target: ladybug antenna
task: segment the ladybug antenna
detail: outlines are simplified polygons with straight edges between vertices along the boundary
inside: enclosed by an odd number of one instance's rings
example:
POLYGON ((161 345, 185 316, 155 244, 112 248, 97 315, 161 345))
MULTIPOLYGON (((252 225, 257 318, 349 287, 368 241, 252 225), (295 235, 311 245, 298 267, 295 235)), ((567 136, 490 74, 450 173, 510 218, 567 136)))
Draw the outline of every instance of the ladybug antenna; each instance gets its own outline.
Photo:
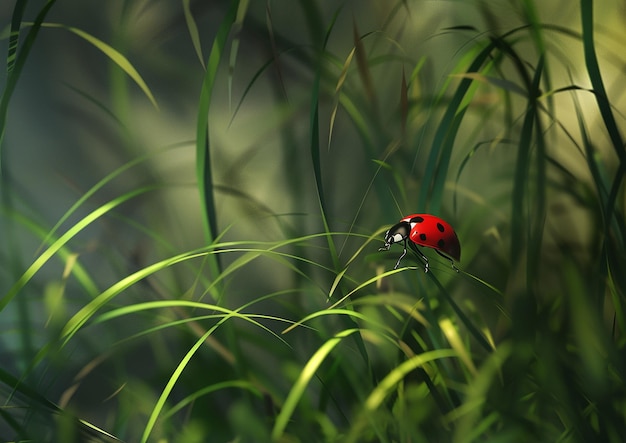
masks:
POLYGON ((391 245, 391 243, 385 242, 383 246, 378 249, 378 251, 388 251, 390 249, 391 245))

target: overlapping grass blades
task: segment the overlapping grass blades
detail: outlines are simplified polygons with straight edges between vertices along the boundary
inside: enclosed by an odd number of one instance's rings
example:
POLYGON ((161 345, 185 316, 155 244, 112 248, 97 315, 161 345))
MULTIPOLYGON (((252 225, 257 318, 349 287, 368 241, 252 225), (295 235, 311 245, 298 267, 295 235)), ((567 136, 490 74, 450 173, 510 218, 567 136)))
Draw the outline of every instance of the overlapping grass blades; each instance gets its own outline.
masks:
MULTIPOLYGON (((0 382, 7 406, 23 400, 33 409, 81 423, 42 395, 77 372, 72 363, 100 359, 104 368, 96 382, 112 393, 96 406, 113 410, 91 436, 106 441, 113 432, 133 441, 402 441, 572 441, 621 441, 625 422, 624 358, 626 233, 623 198, 626 166, 618 99, 610 95, 596 37, 593 1, 580 0, 582 31, 542 21, 542 4, 524 0, 519 3, 522 21, 502 30, 495 9, 483 1, 475 7, 476 23, 455 23, 442 33, 461 43, 444 54, 428 52, 426 45, 403 32, 418 22, 415 3, 400 0, 389 5, 379 27, 368 26, 361 10, 309 0, 294 3, 288 22, 300 14, 305 32, 288 32, 280 5, 268 1, 261 13, 253 2, 234 0, 218 7, 221 19, 205 64, 204 23, 199 4, 183 0, 180 19, 202 83, 199 99, 195 96, 196 174, 204 237, 181 250, 148 220, 116 215, 132 236, 160 245, 149 258, 131 269, 120 258, 111 258, 116 275, 106 278, 74 252, 80 235, 114 215, 121 206, 147 194, 179 186, 165 180, 124 189, 62 230, 107 184, 160 156, 163 150, 134 157, 87 189, 55 222, 38 222, 11 203, 15 192, 3 173, 1 216, 41 244, 28 266, 12 260, 17 273, 0 302, 2 315, 21 302, 22 313, 37 305, 37 292, 47 284, 46 265, 57 260, 74 264, 64 277, 71 303, 55 319, 56 326, 36 335, 38 317, 24 316, 15 326, 23 336, 19 350, 2 349, 4 355, 28 355, 26 368, 0 369, 0 382), (228 129, 246 110, 262 121, 271 106, 280 107, 281 123, 273 127, 279 147, 262 154, 285 158, 283 188, 261 197, 245 185, 215 183, 217 148, 212 110, 228 109, 228 129), (419 211, 449 216, 460 237, 464 251, 459 274, 434 255, 427 275, 417 253, 395 271, 376 243, 399 214, 419 211), (218 212, 220 194, 234 195, 278 222, 278 238, 260 241, 263 220, 236 220, 255 229, 223 229, 228 211, 218 212), (548 33, 566 38, 583 51, 591 89, 573 83, 573 68, 548 33), (255 90, 263 82, 270 81, 274 93, 255 109, 255 90), (261 54, 259 64, 249 68, 244 57, 252 40, 261 54), (608 138, 610 154, 620 163, 611 166, 597 137, 599 129, 608 138), (442 77, 432 76, 432 61, 444 58, 442 77), (228 89, 226 104, 215 91, 228 89), (593 93, 594 105, 580 103, 593 93), (567 95, 574 106, 560 106, 567 95)), ((12 93, 54 1, 47 2, 19 45, 26 1, 15 2, 7 57, 8 73, 0 104, 1 143, 12 93)), ((153 103, 155 96, 125 54, 93 36, 88 27, 72 27, 59 24, 92 44, 134 81, 153 103)), ((0 431, 31 439, 29 417, 0 407, 0 431)), ((9 231, 13 249, 3 249, 3 261, 21 246, 9 231)), ((118 116, 125 131, 128 108, 118 116)))

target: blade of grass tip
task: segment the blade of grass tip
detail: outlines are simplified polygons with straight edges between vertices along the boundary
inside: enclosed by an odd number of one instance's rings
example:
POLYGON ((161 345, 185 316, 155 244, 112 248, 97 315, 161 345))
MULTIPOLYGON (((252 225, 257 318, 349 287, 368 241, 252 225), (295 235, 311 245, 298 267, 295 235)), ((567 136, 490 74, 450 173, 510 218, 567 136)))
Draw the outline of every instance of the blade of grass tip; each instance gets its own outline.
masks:
POLYGON ((334 101, 330 116, 329 128, 328 143, 327 150, 330 151, 331 141, 333 133, 334 125, 337 112, 340 100, 339 101, 341 90, 347 77, 347 73, 355 53, 355 48, 353 48, 344 62, 342 69, 338 78, 336 87, 335 88, 334 101))
MULTIPOLYGON (((45 228, 23 215, 19 213, 11 211, 8 215, 37 236, 42 239, 42 246, 45 244, 50 245, 59 239, 53 238, 45 228)), ((77 262, 72 268, 72 273, 75 278, 90 297, 95 297, 99 291, 96 284, 82 265, 77 262)), ((75 253, 70 251, 67 247, 61 247, 58 252, 60 259, 65 262, 69 260, 75 253)))
POLYGON ((442 318, 439 323, 440 328, 446 337, 447 340, 450 345, 457 353, 459 357, 473 377, 477 375, 477 370, 471 358, 470 352, 467 348, 456 327, 453 323, 450 318, 442 318))
MULTIPOLYGON (((460 165, 456 176, 455 183, 459 183, 461 175, 471 159, 476 153, 479 149, 485 146, 489 148, 489 147, 493 147, 499 144, 507 144, 514 145, 515 141, 507 139, 495 139, 482 142, 475 144, 473 148, 469 151, 463 159, 460 165)), ((453 213, 457 214, 457 188, 455 187, 453 198, 453 213)))
MULTIPOLYGON (((418 208, 424 207, 432 190, 431 186, 436 179, 432 177, 438 172, 437 162, 444 148, 449 150, 453 146, 456 133, 451 130, 455 127, 458 128, 461 121, 457 118, 461 110, 465 110, 469 102, 466 95, 474 83, 471 79, 463 78, 457 88, 445 111, 443 116, 434 136, 432 148, 427 161, 417 203, 418 208)), ((495 45, 492 40, 474 59, 465 73, 478 72, 481 67, 488 59, 495 45)), ((440 212, 433 209, 435 213, 440 212)))
MULTIPOLYGON (((385 161, 389 155, 397 149, 400 145, 401 141, 397 139, 391 141, 389 146, 385 149, 385 156, 383 161, 373 161, 377 164, 377 168, 364 192, 360 202, 356 209, 355 214, 350 224, 348 231, 348 235, 344 237, 344 240, 339 249, 339 255, 341 255, 348 241, 350 234, 352 234, 354 227, 369 194, 372 188, 375 186, 376 180, 382 168, 385 167, 385 161)), ((378 237, 380 233, 376 233, 369 238, 367 242, 362 244, 355 254, 345 262, 346 270, 349 265, 369 242, 373 238, 378 237)))
MULTIPOLYGON (((543 60, 542 78, 541 79, 544 85, 544 89, 548 91, 552 90, 550 71, 548 61, 544 56, 546 52, 546 47, 542 31, 543 27, 537 11, 536 5, 534 0, 524 0, 521 5, 525 15, 526 15, 526 21, 530 26, 530 32, 537 52, 543 60)), ((552 96, 547 97, 548 108, 550 115, 554 115, 554 101, 552 96)), ((537 85, 537 89, 540 90, 540 85, 537 85)))
POLYGON ((199 60, 203 68, 206 69, 205 65, 204 58, 202 51, 202 47, 198 30, 197 24, 191 10, 190 4, 191 0, 183 0, 182 4, 184 13, 185 20, 187 27, 194 49, 199 60))
POLYGON ((228 81, 228 94, 229 112, 232 108, 232 89, 233 79, 238 52, 241 38, 240 37, 241 31, 246 13, 249 4, 249 0, 240 0, 235 19, 231 26, 231 32, 233 36, 232 40, 229 60, 228 81))
MULTIPOLYGON (((319 134, 320 130, 319 125, 319 96, 322 71, 322 57, 320 52, 317 62, 318 63, 312 89, 311 101, 310 124, 310 147, 319 205, 325 232, 330 234, 330 229, 327 218, 328 211, 323 186, 323 181, 321 161, 321 154, 319 134)), ((334 268, 338 271, 340 268, 339 261, 334 241, 330 235, 327 238, 329 250, 332 259, 334 268)), ((341 6, 336 11, 327 29, 321 50, 323 52, 329 39, 337 19, 341 6)))
POLYGON ((127 193, 110 201, 93 211, 75 224, 44 251, 19 278, 0 301, 0 313, 8 304, 44 265, 53 256, 76 235, 96 220, 123 203, 148 192, 163 188, 163 185, 156 185, 143 187, 127 193))
POLYGON ((166 402, 170 394, 187 365, 196 352, 215 331, 222 325, 232 318, 237 317, 247 319, 245 315, 241 314, 237 311, 231 311, 197 340, 181 360, 170 377, 167 383, 155 405, 149 418, 141 438, 140 442, 145 443, 147 442, 159 416, 163 410, 166 402))
POLYGON ((448 358, 452 358, 457 356, 456 350, 448 349, 440 349, 423 353, 410 358, 396 367, 384 377, 370 394, 365 401, 361 415, 350 431, 345 441, 349 443, 358 441, 362 435, 362 431, 367 421, 371 421, 374 413, 380 406, 385 399, 408 374, 432 361, 448 358))
MULTIPOLYGON (((12 390, 9 400, 17 393, 21 394, 28 402, 27 408, 30 410, 34 409, 40 411, 45 411, 57 415, 67 415, 68 413, 35 390, 24 383, 24 381, 16 378, 11 374, 0 368, 0 381, 12 390)), ((118 442, 122 442, 113 435, 94 425, 87 421, 78 418, 70 414, 70 416, 82 430, 88 433, 92 437, 98 437, 98 441, 107 442, 111 441, 118 442), (107 440, 100 440, 104 438, 107 440)))
POLYGON ((62 345, 65 346, 84 324, 103 306, 126 289, 161 270, 185 261, 205 256, 211 253, 204 248, 201 250, 187 252, 164 259, 151 265, 145 267, 118 281, 97 296, 84 306, 67 321, 60 334, 62 341, 62 345))
POLYGON ((386 31, 396 20, 399 14, 403 20, 410 22, 411 20, 411 10, 408 5, 407 0, 401 0, 396 2, 395 6, 390 10, 381 27, 381 30, 386 31), (404 6, 404 14, 399 10, 404 6))
MULTIPOLYGON (((213 43, 207 65, 207 69, 203 81, 200 95, 197 124, 196 145, 196 163, 198 184, 202 207, 205 235, 208 244, 213 242, 218 235, 218 230, 214 196, 212 170, 210 152, 209 129, 209 110, 211 102, 211 96, 220 62, 231 27, 236 18, 239 0, 231 1, 230 6, 219 28, 213 43)), ((219 272, 219 258, 215 258, 216 262, 211 264, 212 271, 219 272)))
POLYGON ((376 94, 372 79, 362 38, 359 33, 357 25, 353 15, 353 38, 356 58, 359 75, 364 88, 366 97, 370 105, 373 109, 376 116, 378 107, 376 94))
POLYGON ((272 58, 278 79, 278 83, 280 88, 280 91, 286 101, 289 102, 279 57, 279 53, 277 49, 276 40, 274 32, 274 28, 271 9, 271 2, 268 0, 266 4, 266 24, 268 31, 272 53, 272 58))
MULTIPOLYGON (((444 188, 447 171, 455 138, 464 113, 476 88, 472 79, 465 77, 460 83, 442 118, 441 122, 436 131, 431 152, 428 159, 424 174, 423 181, 426 185, 421 187, 418 199, 418 206, 424 206, 429 196, 434 196, 432 200, 434 205, 430 210, 435 213, 439 212, 440 198, 444 188)), ((477 72, 489 58, 492 50, 498 48, 511 55, 520 73, 524 79, 527 87, 530 83, 523 64, 505 41, 505 37, 525 27, 517 28, 498 38, 492 38, 490 43, 476 56, 464 75, 471 75, 477 72)))
POLYGON ((401 130, 403 138, 406 136, 406 128, 408 117, 408 87, 406 79, 405 70, 403 65, 400 92, 400 104, 401 126, 401 130))
POLYGON ((252 87, 267 68, 273 63, 273 59, 269 59, 257 70, 243 92, 240 98, 236 107, 232 113, 232 114, 228 125, 229 129, 238 113, 252 87))
POLYGON ((601 160, 594 150, 592 141, 590 139, 580 102, 575 93, 572 93, 572 98, 577 119, 580 134, 588 167, 595 185, 597 194, 601 204, 599 209, 602 211, 604 219, 606 216, 605 212, 608 195, 607 186, 608 182, 601 171, 600 165, 601 160))
POLYGON ((274 422, 274 426, 272 430, 271 436, 274 441, 278 441, 283 434, 306 388, 318 369, 333 349, 345 338, 355 333, 360 332, 358 328, 344 330, 338 333, 322 345, 308 361, 301 372, 300 375, 293 385, 280 411, 274 422))
POLYGON ((38 248, 36 254, 46 245, 55 234, 62 224, 82 205, 93 195, 100 189, 110 182, 115 178, 127 170, 150 159, 156 153, 148 153, 125 164, 105 176, 104 178, 99 181, 86 192, 69 208, 47 234, 38 248))
POLYGON ((58 28, 66 30, 73 33, 86 41, 98 49, 102 52, 131 78, 140 88, 153 105, 155 109, 159 109, 158 105, 151 91, 139 73, 127 58, 118 51, 106 43, 80 29, 62 24, 58 23, 45 23, 41 26, 49 28, 58 28))

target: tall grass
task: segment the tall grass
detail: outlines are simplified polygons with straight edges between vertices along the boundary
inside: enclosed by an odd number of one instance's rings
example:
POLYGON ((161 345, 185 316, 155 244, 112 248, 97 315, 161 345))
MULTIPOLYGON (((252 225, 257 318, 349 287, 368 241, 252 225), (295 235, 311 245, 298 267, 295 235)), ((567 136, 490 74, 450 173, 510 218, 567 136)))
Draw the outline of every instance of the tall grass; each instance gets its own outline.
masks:
POLYGON ((625 343, 625 267, 623 101, 618 82, 624 57, 610 45, 622 30, 598 3, 582 0, 572 17, 554 18, 552 6, 523 0, 500 6, 477 2, 373 2, 361 4, 303 1, 291 4, 239 1, 148 6, 140 2, 101 6, 98 15, 84 15, 84 4, 30 4, 17 0, 4 30, 7 60, 0 101, 1 256, 0 441, 255 441, 495 442, 500 441, 622 441, 626 426, 625 343), (407 213, 430 212, 452 223, 462 243, 460 273, 427 249, 429 273, 413 248, 400 269, 392 270, 401 248, 378 253, 384 231, 407 213), (24 109, 29 109, 27 125, 54 136, 38 138, 23 130, 24 109), (19 149, 33 140, 43 143, 26 162, 19 149), (43 116, 49 112, 60 131, 51 129, 43 116), (89 163, 66 161, 80 153, 89 163), (78 52, 55 53, 60 44, 78 52), (34 82, 43 82, 45 88, 30 91, 34 82), (45 149, 58 149, 58 160, 45 149))

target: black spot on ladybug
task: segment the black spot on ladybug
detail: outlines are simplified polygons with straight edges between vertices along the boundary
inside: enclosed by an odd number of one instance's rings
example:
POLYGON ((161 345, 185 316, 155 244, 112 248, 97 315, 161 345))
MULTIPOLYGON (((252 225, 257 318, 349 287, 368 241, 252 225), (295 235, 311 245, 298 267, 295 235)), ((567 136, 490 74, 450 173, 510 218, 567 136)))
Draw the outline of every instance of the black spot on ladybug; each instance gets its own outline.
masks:
POLYGON ((441 223, 437 223, 437 228, 440 232, 444 232, 445 228, 444 227, 441 223))
POLYGON ((422 223, 424 220, 424 218, 422 217, 416 217, 413 221, 416 223, 422 223))
POLYGON ((437 244, 440 249, 443 249, 445 245, 445 241, 442 239, 440 239, 437 244))
POLYGON ((422 241, 426 241, 427 236, 425 235, 427 234, 421 233, 419 236, 422 241))

